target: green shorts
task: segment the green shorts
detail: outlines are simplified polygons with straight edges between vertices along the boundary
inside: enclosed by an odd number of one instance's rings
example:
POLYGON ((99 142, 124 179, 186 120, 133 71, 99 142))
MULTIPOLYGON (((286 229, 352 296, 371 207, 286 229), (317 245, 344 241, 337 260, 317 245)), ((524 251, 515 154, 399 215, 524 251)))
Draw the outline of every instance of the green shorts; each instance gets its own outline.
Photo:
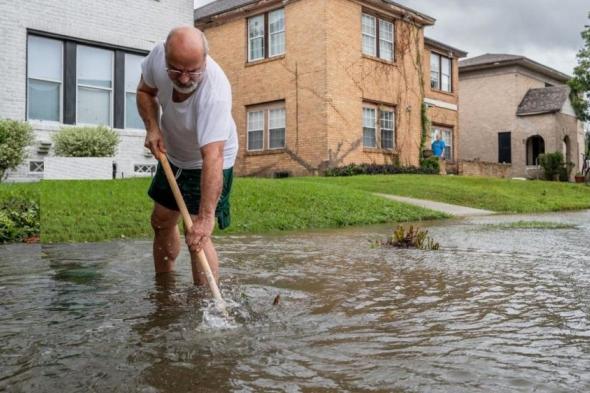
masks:
MULTIPOLYGON (((200 191, 201 169, 180 169, 170 163, 172 170, 176 177, 179 188, 186 204, 188 210, 191 215, 197 215, 199 210, 200 198, 200 191)), ((162 167, 159 163, 157 169, 148 191, 148 195, 157 203, 171 210, 179 211, 171 189, 168 183, 162 167)), ((216 208, 215 214, 220 229, 226 229, 230 224, 230 195, 233 179, 233 168, 223 170, 223 187, 221 195, 216 208)))

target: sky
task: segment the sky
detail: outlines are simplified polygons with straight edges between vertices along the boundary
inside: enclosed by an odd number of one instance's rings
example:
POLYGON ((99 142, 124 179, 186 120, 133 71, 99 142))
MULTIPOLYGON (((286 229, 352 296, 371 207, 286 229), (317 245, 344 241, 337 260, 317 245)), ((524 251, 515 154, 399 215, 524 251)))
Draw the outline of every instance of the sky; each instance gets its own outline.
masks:
MULTIPOLYGON (((589 24, 590 1, 586 0, 396 0, 397 2, 433 17, 437 20, 435 26, 426 28, 427 36, 468 52, 470 57, 488 53, 505 53, 525 56, 570 75, 577 64, 576 54, 583 46, 583 41, 580 35, 585 25, 589 24)), ((212 0, 195 0, 196 7, 209 3, 212 0)))

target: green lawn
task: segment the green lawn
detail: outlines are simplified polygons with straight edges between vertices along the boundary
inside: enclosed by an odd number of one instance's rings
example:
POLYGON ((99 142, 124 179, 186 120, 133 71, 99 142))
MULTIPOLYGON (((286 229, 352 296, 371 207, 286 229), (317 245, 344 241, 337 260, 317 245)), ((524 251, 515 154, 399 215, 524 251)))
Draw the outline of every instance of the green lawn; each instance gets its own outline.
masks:
MULTIPOLYGON (((336 185, 273 179, 236 178, 232 195, 232 225, 222 233, 257 233, 275 231, 334 227, 443 218, 443 214, 391 201, 354 189, 348 190, 336 185)), ((152 236, 149 221, 152 203, 146 194, 149 179, 126 179, 103 181, 42 181, 41 186, 41 239, 43 243, 95 241, 125 237, 143 237, 152 236)))
POLYGON ((370 176, 365 175, 348 177, 336 177, 294 178, 289 180, 294 183, 309 183, 327 185, 336 185, 350 189, 420 198, 501 212, 508 212, 525 213, 583 209, 590 208, 590 187, 580 184, 539 181, 524 181, 477 177, 440 176, 418 175, 384 175, 370 176))
MULTIPOLYGON (((536 181, 516 181, 491 178, 415 175, 379 175, 330 178, 314 177, 279 179, 236 178, 232 195, 232 226, 222 233, 252 233, 386 223, 443 218, 445 215, 373 196, 372 192, 387 193, 433 200, 502 212, 538 212, 590 208, 590 187, 583 185, 536 181)), ((119 238, 138 238, 152 236, 149 221, 152 204, 146 193, 150 178, 98 181, 45 181, 34 184, 0 184, 0 202, 9 195, 16 194, 34 195, 40 199, 42 242, 69 242, 98 241, 119 238)))

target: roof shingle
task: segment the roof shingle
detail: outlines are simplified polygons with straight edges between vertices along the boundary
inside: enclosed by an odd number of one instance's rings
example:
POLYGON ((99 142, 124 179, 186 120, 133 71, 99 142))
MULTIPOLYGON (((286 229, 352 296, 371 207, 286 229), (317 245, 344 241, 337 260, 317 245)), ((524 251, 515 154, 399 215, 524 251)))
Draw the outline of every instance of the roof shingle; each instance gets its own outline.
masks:
POLYGON ((555 86, 543 88, 531 89, 526 93, 517 110, 517 116, 522 116, 558 112, 561 110, 569 95, 570 90, 568 86, 562 85, 564 86, 555 86))

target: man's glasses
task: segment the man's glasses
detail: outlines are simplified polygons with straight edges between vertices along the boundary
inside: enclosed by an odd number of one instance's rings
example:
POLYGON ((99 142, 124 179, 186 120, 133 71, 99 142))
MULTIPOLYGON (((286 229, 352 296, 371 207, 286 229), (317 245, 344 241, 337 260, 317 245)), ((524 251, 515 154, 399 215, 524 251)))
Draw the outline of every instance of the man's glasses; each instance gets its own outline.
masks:
POLYGON ((176 70, 177 69, 166 68, 166 70, 170 77, 174 79, 178 79, 179 78, 184 74, 188 75, 192 80, 198 80, 204 73, 204 71, 200 71, 192 72, 176 70))

